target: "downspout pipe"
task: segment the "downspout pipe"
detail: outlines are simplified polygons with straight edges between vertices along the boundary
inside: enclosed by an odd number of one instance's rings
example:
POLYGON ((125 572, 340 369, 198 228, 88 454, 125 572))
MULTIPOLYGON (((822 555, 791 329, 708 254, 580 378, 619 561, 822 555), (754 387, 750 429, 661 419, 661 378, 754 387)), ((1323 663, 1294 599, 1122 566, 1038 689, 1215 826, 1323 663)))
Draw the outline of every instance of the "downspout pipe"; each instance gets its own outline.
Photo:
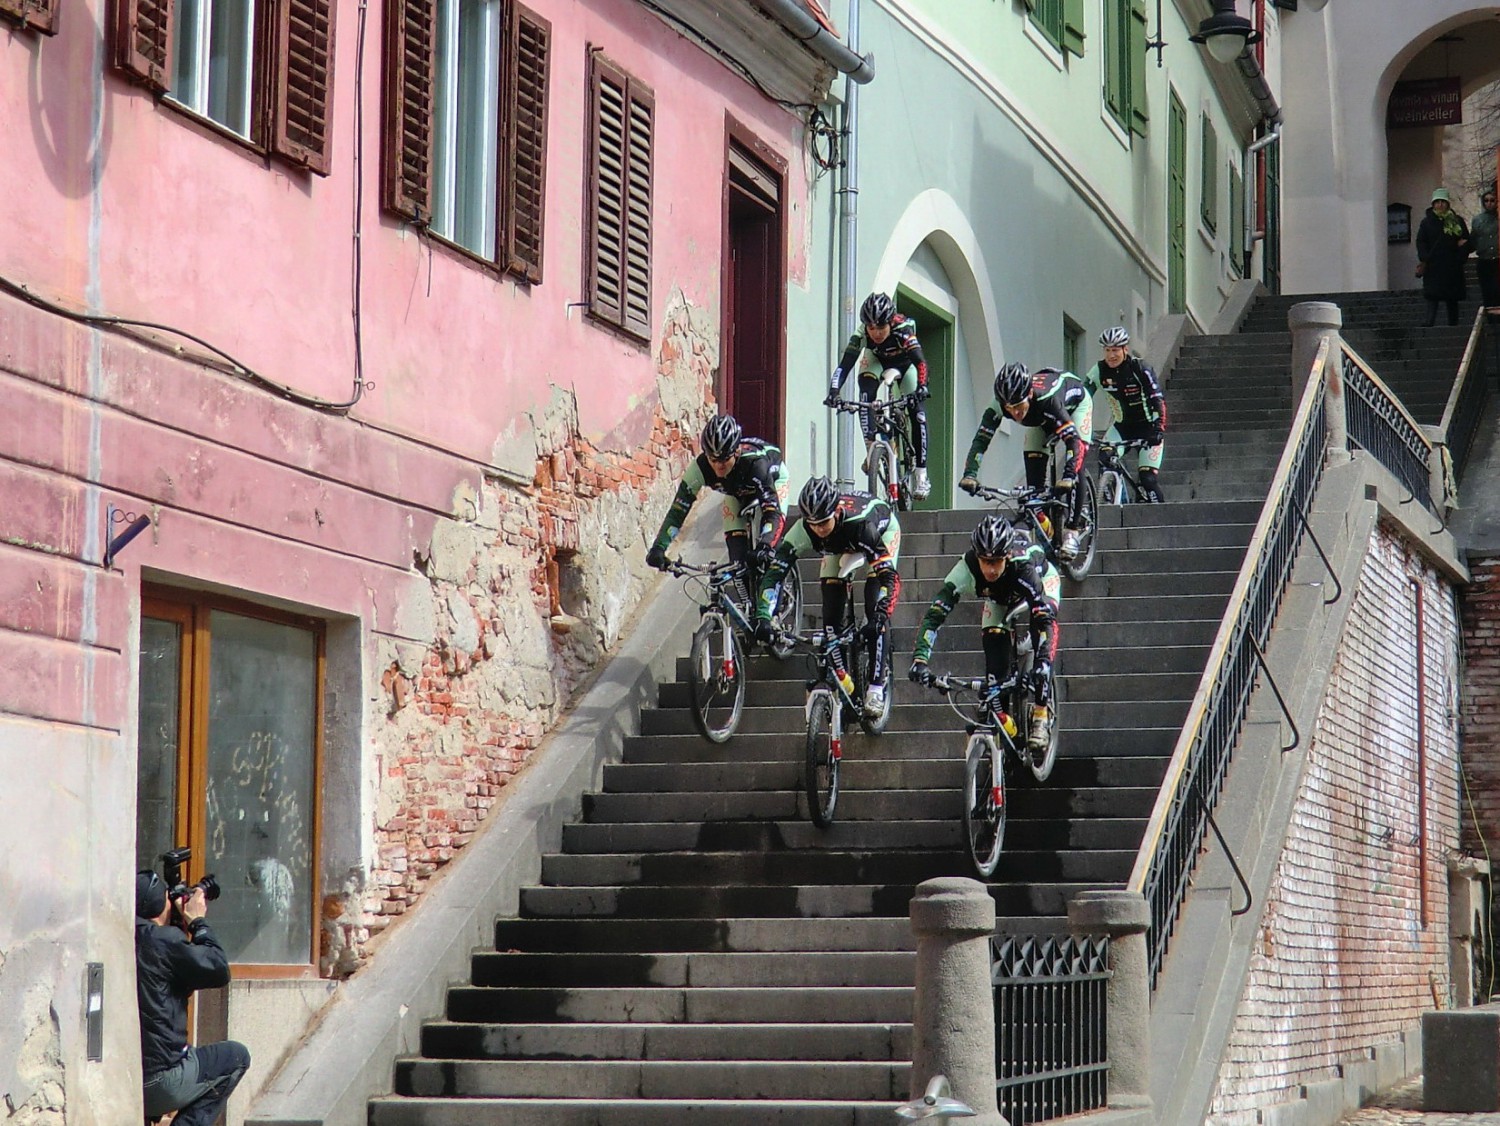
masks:
POLYGON ((1269 122, 1270 131, 1247 147, 1244 158, 1245 207, 1244 228, 1247 233, 1242 270, 1242 277, 1250 278, 1255 244, 1265 238, 1265 231, 1256 227, 1255 221, 1257 205, 1256 188, 1258 180, 1252 173, 1256 154, 1281 140, 1282 123, 1278 109, 1278 116, 1269 122))
MULTIPOLYGON (((856 288, 858 283, 859 105, 859 83, 853 73, 846 74, 843 120, 844 149, 838 198, 839 290, 839 336, 834 342, 837 349, 855 333, 856 288)), ((830 412, 828 416, 831 429, 836 433, 834 476, 839 483, 853 484, 854 451, 858 438, 853 415, 830 412)), ((860 39, 860 0, 849 0, 847 30, 851 47, 857 52, 860 39)))
POLYGON ((869 83, 874 77, 874 62, 870 55, 861 55, 848 47, 832 33, 797 0, 753 0, 755 5, 778 22, 791 34, 840 73, 861 84, 869 83))

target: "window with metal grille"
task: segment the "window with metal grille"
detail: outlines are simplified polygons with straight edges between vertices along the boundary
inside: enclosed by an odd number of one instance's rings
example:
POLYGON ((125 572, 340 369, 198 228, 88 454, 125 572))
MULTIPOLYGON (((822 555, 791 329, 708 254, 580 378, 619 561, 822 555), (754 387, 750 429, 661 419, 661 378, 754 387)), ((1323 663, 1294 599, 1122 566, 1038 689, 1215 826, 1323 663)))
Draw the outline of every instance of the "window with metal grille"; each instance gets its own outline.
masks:
POLYGON ((330 167, 335 0, 113 0, 111 27, 113 64, 130 78, 167 97, 168 102, 209 121, 260 151, 272 153, 288 164, 326 175, 330 167))
POLYGON ((651 90, 595 50, 590 54, 590 109, 589 160, 586 180, 589 194, 586 277, 590 315, 640 339, 649 339, 651 328, 651 280, 654 96, 651 90))
POLYGON ((388 0, 387 23, 383 173, 383 206, 474 256, 492 262, 533 284, 542 281, 546 142, 551 23, 512 0, 388 0))
POLYGON ((1023 0, 1032 21, 1054 45, 1080 57, 1084 54, 1084 0, 1023 0))
POLYGON ((0 20, 11 20, 23 29, 31 29, 49 35, 55 34, 57 29, 57 14, 58 0, 0 0, 0 20))
POLYGON ((1201 206, 1200 211, 1202 224, 1211 233, 1217 233, 1219 184, 1218 177, 1219 155, 1216 129, 1206 113, 1202 119, 1201 185, 1201 206))
POLYGON ((1146 49, 1147 33, 1145 0, 1104 0, 1105 105, 1112 117, 1124 130, 1145 137, 1149 118, 1146 93, 1146 49))

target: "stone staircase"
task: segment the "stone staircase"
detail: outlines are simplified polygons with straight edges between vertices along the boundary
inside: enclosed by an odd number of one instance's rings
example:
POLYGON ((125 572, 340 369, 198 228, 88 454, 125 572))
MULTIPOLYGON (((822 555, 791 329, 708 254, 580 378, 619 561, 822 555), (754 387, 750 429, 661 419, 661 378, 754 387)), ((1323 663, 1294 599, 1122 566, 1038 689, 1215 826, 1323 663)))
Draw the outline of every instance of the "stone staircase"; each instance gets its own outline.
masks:
MULTIPOLYGON (((419 1055, 397 1061, 394 1094, 371 1101, 371 1126, 636 1126, 887 1125, 893 1104, 908 1098, 914 952, 906 911, 916 883, 933 876, 970 874, 960 827, 961 725, 939 698, 902 680, 919 617, 968 539, 974 512, 906 513, 901 558, 904 589, 895 627, 895 713, 884 737, 847 739, 837 823, 825 833, 809 824, 802 796, 804 665, 756 657, 740 732, 724 747, 697 738, 687 712, 684 662, 597 793, 586 796, 581 821, 566 828, 561 853, 544 857, 540 884, 522 891, 520 917, 496 922, 494 950, 475 954, 471 981, 450 991, 445 1018, 425 1025, 419 1055)), ((1067 900, 1083 889, 1123 886, 1275 467, 1290 419, 1288 334, 1265 330, 1280 312, 1254 312, 1247 334, 1187 342, 1168 388, 1172 425, 1162 480, 1169 504, 1104 510, 1095 573, 1064 592, 1060 654, 1062 749, 1051 779, 1039 785, 1013 771, 1005 856, 991 886, 1002 934, 1065 931, 1067 900)), ((973 674, 982 670, 975 602, 962 603, 941 635, 933 669, 973 674)))

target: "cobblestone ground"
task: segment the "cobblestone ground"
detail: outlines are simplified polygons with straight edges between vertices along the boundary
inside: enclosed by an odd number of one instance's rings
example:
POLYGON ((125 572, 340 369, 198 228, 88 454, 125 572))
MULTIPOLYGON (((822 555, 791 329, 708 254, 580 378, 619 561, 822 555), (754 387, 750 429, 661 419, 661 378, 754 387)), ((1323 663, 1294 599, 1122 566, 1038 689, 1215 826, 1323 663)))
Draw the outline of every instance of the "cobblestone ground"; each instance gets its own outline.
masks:
POLYGON ((1341 1126, 1500 1126, 1500 1112, 1474 1113, 1422 1112, 1422 1082, 1419 1076, 1382 1094, 1371 1103, 1341 1120, 1341 1126))

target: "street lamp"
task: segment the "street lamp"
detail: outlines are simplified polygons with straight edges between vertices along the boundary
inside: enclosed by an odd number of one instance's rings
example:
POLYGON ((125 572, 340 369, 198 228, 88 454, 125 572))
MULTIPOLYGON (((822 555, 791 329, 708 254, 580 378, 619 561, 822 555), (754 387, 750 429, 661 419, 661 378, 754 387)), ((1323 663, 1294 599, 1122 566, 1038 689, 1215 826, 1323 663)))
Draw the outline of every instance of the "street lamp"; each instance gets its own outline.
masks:
POLYGON ((1260 37, 1248 19, 1240 16, 1235 12, 1235 0, 1213 0, 1214 12, 1200 23, 1198 33, 1190 37, 1190 41, 1205 46, 1212 57, 1218 62, 1229 63, 1238 58, 1248 46, 1259 41, 1260 37))

